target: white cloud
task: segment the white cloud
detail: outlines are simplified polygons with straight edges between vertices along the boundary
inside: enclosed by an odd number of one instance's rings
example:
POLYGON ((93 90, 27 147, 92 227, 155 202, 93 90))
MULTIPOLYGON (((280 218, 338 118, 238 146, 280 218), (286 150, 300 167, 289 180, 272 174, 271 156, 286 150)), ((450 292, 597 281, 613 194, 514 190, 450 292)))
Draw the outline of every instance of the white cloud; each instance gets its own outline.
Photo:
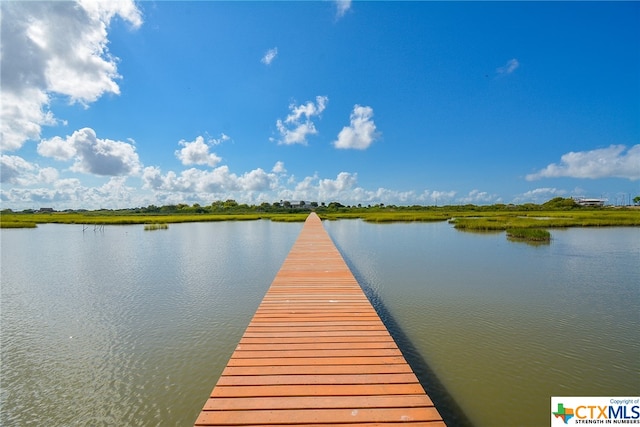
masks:
POLYGON ((82 187, 81 181, 79 179, 75 178, 66 178, 62 179, 59 179, 54 182, 54 188, 60 190, 68 190, 82 187))
POLYGON ((272 186, 276 181, 274 174, 269 174, 260 168, 256 169, 251 171, 244 174, 238 179, 238 183, 241 188, 246 191, 263 191, 270 190, 272 186))
POLYGON ((568 193, 564 190, 559 189, 555 188, 545 187, 543 188, 538 188, 531 190, 519 195, 514 198, 513 203, 519 204, 520 203, 543 203, 555 197, 564 196, 568 193))
POLYGON ((319 183, 319 195, 325 196, 321 198, 327 198, 336 197, 341 194, 354 188, 357 183, 357 174, 353 174, 346 172, 340 172, 335 180, 329 179, 322 179, 319 183))
POLYGON ((40 169, 38 173, 38 177, 37 181, 42 183, 53 184, 58 180, 59 174, 58 170, 54 168, 50 167, 46 167, 40 169))
POLYGON ((135 28, 139 28, 143 22, 141 13, 134 1, 124 0, 104 0, 100 1, 92 0, 78 0, 78 2, 92 18, 92 19, 104 22, 109 22, 114 16, 119 15, 123 20, 127 21, 135 28))
POLYGON ((606 148, 579 152, 570 152, 563 155, 559 164, 552 163, 540 171, 526 176, 526 180, 531 181, 543 178, 552 178, 563 177, 596 179, 601 178, 622 178, 634 181, 640 179, 640 143, 628 149, 623 145, 612 145, 606 148))
POLYGON ((314 135, 318 133, 313 122, 309 121, 299 124, 292 128, 287 128, 279 119, 276 124, 276 125, 282 137, 278 143, 286 145, 299 144, 306 145, 307 143, 306 139, 307 135, 314 135))
POLYGON ((343 128, 339 134, 337 140, 333 142, 335 147, 341 149, 367 149, 378 136, 375 124, 372 119, 373 115, 373 108, 366 106, 355 105, 353 111, 350 116, 350 125, 343 128))
POLYGON ((487 192, 474 189, 469 192, 468 195, 460 197, 458 200, 460 203, 471 204, 480 204, 499 203, 503 200, 499 196, 495 194, 491 194, 487 192))
POLYGON ((279 174, 282 174, 287 172, 286 168, 285 170, 284 162, 278 160, 272 169, 272 172, 279 174))
POLYGON ((143 188, 161 192, 178 192, 207 194, 211 198, 219 198, 232 197, 234 192, 266 191, 272 189, 279 180, 275 174, 266 172, 260 168, 247 172, 240 176, 230 172, 229 167, 225 165, 211 170, 205 171, 193 168, 182 171, 179 176, 171 170, 164 176, 158 167, 146 167, 142 174, 143 188))
POLYGON ((496 69, 496 73, 500 75, 507 75, 513 73, 519 66, 520 65, 518 60, 514 58, 508 61, 505 65, 496 69))
POLYGON ((97 138, 95 131, 90 128, 84 128, 65 138, 57 137, 42 141, 38 146, 38 153, 45 157, 52 157, 58 160, 76 160, 71 168, 72 171, 105 176, 118 176, 135 175, 140 171, 141 165, 134 146, 130 143, 97 138))
POLYGON ((8 155, 0 155, 0 183, 16 183, 20 176, 26 173, 31 172, 37 168, 37 166, 29 162, 18 156, 8 155))
POLYGON ((0 189, 0 198, 4 203, 9 203, 13 206, 22 206, 22 208, 29 208, 46 206, 58 209, 73 208, 95 209, 107 207, 112 208, 126 208, 139 205, 134 188, 126 186, 126 177, 111 177, 106 183, 98 187, 84 187, 78 179, 62 179, 55 182, 52 188, 12 188, 8 190, 0 189))
POLYGON ((457 193, 456 191, 451 191, 425 190, 417 199, 418 202, 428 204, 440 205, 444 205, 452 203, 457 193))
POLYGON ((329 98, 325 96, 317 96, 315 104, 310 101, 297 107, 294 103, 289 106, 291 112, 284 121, 278 119, 276 125, 281 137, 278 143, 287 145, 296 144, 307 145, 307 135, 316 135, 317 131, 314 124, 310 118, 318 116, 325 110, 329 98))
POLYGON ((53 158, 57 160, 64 161, 72 159, 77 153, 75 146, 75 138, 71 137, 63 138, 57 136, 47 140, 43 140, 38 144, 37 151, 41 156, 53 158))
POLYGON ((231 139, 229 136, 223 133, 222 132, 219 138, 209 138, 208 141, 209 144, 218 145, 222 144, 224 142, 230 141, 231 139))
POLYGON ((157 190, 162 188, 164 184, 164 178, 162 175, 161 169, 155 166, 144 167, 141 177, 143 182, 143 189, 155 189, 157 190))
MULTIPOLYGON (((9 90, 5 90, 3 81, 1 112, 2 119, 0 126, 0 151, 13 151, 19 149, 24 144, 25 140, 31 139, 34 140, 40 138, 41 128, 42 125, 54 125, 56 121, 51 111, 48 110, 49 98, 46 93, 38 89, 30 88, 26 88, 19 93, 15 93, 9 90)), ((2 61, 2 68, 6 67, 2 61)))
POLYGON ((557 189, 558 188, 552 188, 546 187, 544 188, 537 188, 523 193, 524 198, 530 199, 540 197, 540 196, 545 197, 550 197, 548 196, 555 197, 561 195, 566 194, 566 191, 557 189))
POLYGON ((342 18, 351 7, 352 0, 334 0, 337 9, 336 12, 336 18, 338 19, 342 18))
MULTIPOLYGON (((175 151, 176 157, 181 161, 183 165, 207 165, 213 167, 215 167, 222 159, 214 153, 209 153, 209 146, 204 142, 204 138, 202 136, 198 136, 194 141, 190 142, 182 140, 178 143, 185 148, 175 151)), ((227 136, 223 134, 223 138, 227 136)))
POLYGON ((266 65, 270 65, 274 59, 275 59, 278 54, 278 50, 277 47, 268 50, 262 58, 260 61, 266 65))
POLYGON ((77 102, 86 106, 106 93, 119 94, 120 90, 116 80, 120 78, 117 69, 117 58, 108 51, 108 29, 111 19, 118 16, 136 28, 143 23, 140 12, 132 0, 106 1, 84 1, 78 2, 0 2, 1 14, 0 37, 2 61, 1 73, 2 87, 2 116, 0 148, 4 150, 18 150, 26 140, 39 139, 42 125, 51 125, 56 123, 53 113, 49 109, 51 94, 57 94, 68 97, 71 103, 77 102))
POLYGON ((366 190, 357 186, 357 174, 346 172, 340 172, 335 179, 327 178, 321 179, 317 175, 306 177, 299 181, 292 177, 286 177, 283 172, 267 172, 260 168, 238 175, 231 172, 227 166, 221 166, 212 170, 206 171, 193 168, 176 173, 171 170, 164 175, 158 167, 146 167, 142 174, 143 189, 153 191, 157 200, 180 202, 185 199, 200 198, 207 201, 220 200, 231 198, 240 202, 255 203, 262 201, 287 200, 329 201, 340 201, 344 203, 378 203, 384 199, 397 203, 411 199, 412 192, 401 193, 381 188, 375 191, 366 190))
POLYGON ((29 162, 19 156, 9 155, 0 155, 0 183, 24 187, 40 184, 52 184, 58 179, 59 173, 55 168, 49 167, 42 168, 37 164, 29 162))
MULTIPOLYGON (((318 179, 318 175, 313 175, 315 176, 310 176, 306 177, 301 181, 295 185, 295 191, 299 193, 301 192, 304 193, 315 190, 315 183, 318 179)), ((295 183, 295 179, 289 183, 291 184, 295 183)))
POLYGON ((225 165, 207 170, 191 168, 185 170, 164 172, 157 166, 146 167, 141 171, 138 187, 126 185, 132 177, 122 176, 110 177, 109 181, 97 187, 87 187, 77 178, 59 177, 58 171, 52 168, 41 168, 18 157, 4 155, 2 159, 2 178, 5 182, 0 190, 0 201, 13 209, 32 208, 39 205, 50 206, 56 209, 83 208, 87 209, 129 207, 185 203, 198 203, 207 205, 216 200, 234 199, 241 203, 257 204, 282 200, 327 203, 337 201, 347 205, 373 205, 381 203, 390 205, 475 203, 479 204, 500 202, 500 197, 476 189, 456 200, 456 191, 400 191, 381 187, 370 190, 359 185, 357 173, 342 171, 332 178, 322 177, 316 174, 299 179, 286 173, 283 162, 277 162, 270 173, 261 168, 238 174, 234 173, 225 165))
POLYGON ((376 204, 380 203, 395 204, 403 204, 415 200, 416 196, 413 191, 398 191, 382 188, 370 190, 358 186, 357 173, 339 172, 335 179, 327 178, 320 178, 316 175, 308 176, 297 182, 293 180, 287 183, 290 187, 280 187, 278 191, 279 198, 285 200, 298 200, 328 202, 337 201, 346 204, 376 204))

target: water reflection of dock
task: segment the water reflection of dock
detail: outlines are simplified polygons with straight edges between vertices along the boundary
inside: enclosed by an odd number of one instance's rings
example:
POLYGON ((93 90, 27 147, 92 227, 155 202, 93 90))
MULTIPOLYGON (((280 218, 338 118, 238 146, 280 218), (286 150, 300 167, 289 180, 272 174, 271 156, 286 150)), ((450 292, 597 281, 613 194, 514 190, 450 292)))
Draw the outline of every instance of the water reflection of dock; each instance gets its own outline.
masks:
POLYGON ((311 213, 291 251, 283 264, 196 421, 195 426, 250 425, 272 426, 319 425, 413 425, 444 426, 441 416, 427 395, 326 232, 316 214, 311 213))

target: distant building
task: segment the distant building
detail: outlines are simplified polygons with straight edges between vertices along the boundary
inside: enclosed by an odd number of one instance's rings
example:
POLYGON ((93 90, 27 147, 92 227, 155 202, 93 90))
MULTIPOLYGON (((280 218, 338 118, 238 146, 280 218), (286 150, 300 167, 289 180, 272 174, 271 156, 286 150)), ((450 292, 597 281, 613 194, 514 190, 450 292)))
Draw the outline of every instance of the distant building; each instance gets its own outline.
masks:
POLYGON ((590 198, 579 198, 575 200, 577 204, 581 206, 592 207, 601 207, 605 205, 606 199, 590 198))
POLYGON ((52 208, 41 208, 36 212, 43 213, 51 213, 56 211, 52 208))
POLYGON ((303 210, 312 210, 312 207, 317 206, 317 202, 311 202, 310 204, 304 201, 300 201, 299 203, 295 202, 286 201, 282 201, 279 203, 275 202, 273 207, 283 207, 288 209, 303 210))

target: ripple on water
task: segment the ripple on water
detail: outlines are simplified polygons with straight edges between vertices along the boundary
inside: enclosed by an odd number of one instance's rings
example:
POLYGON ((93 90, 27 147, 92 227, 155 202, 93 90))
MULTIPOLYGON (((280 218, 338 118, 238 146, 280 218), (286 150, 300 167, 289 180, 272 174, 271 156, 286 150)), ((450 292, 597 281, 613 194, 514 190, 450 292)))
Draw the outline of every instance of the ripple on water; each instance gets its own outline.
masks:
POLYGON ((84 233, 72 227, 43 225, 28 235, 24 232, 2 235, 2 340, 1 425, 104 426, 122 425, 143 426, 192 424, 263 294, 297 235, 300 227, 260 222, 247 227, 240 224, 192 224, 172 226, 166 233, 144 233, 141 227, 106 227, 104 233, 84 233), (244 269, 243 260, 254 265, 255 269, 244 269))
MULTIPOLYGON (((141 227, 109 227, 101 234, 75 232, 73 227, 48 226, 2 234, 2 295, 0 311, 2 374, 0 425, 140 425, 191 425, 301 228, 298 224, 246 223, 172 225, 165 233, 144 233, 141 227)), ((400 224, 379 226, 360 222, 340 221, 326 224, 350 266, 376 304, 383 304, 382 319, 413 345, 400 347, 425 366, 475 427, 510 425, 516 417, 525 427, 548 424, 549 395, 619 395, 637 392, 640 351, 638 336, 640 234, 635 230, 569 230, 556 234, 551 245, 541 248, 511 245, 502 235, 475 235, 453 231, 448 224, 400 224)))

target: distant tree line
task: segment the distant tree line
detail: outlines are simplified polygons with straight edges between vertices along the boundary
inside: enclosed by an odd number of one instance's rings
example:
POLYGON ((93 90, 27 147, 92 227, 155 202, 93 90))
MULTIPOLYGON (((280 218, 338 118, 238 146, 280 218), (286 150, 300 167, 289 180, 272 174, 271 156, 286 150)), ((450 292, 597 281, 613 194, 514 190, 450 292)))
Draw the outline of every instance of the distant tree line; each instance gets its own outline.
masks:
MULTIPOLYGON (((370 204, 344 205, 336 200, 327 204, 323 202, 289 201, 264 202, 258 205, 239 203, 232 199, 214 201, 209 205, 201 205, 197 203, 190 205, 182 203, 159 206, 154 205, 125 209, 103 209, 92 211, 97 213, 108 214, 195 214, 292 213, 308 211, 325 212, 401 211, 479 211, 479 212, 507 210, 534 211, 551 210, 586 209, 571 198, 556 197, 541 204, 527 203, 519 205, 511 204, 476 205, 472 204, 436 206, 410 205, 400 205, 370 204)), ((42 213, 55 212, 50 208, 44 208, 40 210, 29 209, 21 211, 25 213, 42 213)), ((83 208, 79 210, 67 210, 64 212, 89 212, 83 208)), ((4 209, 0 213, 12 213, 12 209, 4 209)), ((640 203, 640 195, 633 199, 636 204, 640 203)))

